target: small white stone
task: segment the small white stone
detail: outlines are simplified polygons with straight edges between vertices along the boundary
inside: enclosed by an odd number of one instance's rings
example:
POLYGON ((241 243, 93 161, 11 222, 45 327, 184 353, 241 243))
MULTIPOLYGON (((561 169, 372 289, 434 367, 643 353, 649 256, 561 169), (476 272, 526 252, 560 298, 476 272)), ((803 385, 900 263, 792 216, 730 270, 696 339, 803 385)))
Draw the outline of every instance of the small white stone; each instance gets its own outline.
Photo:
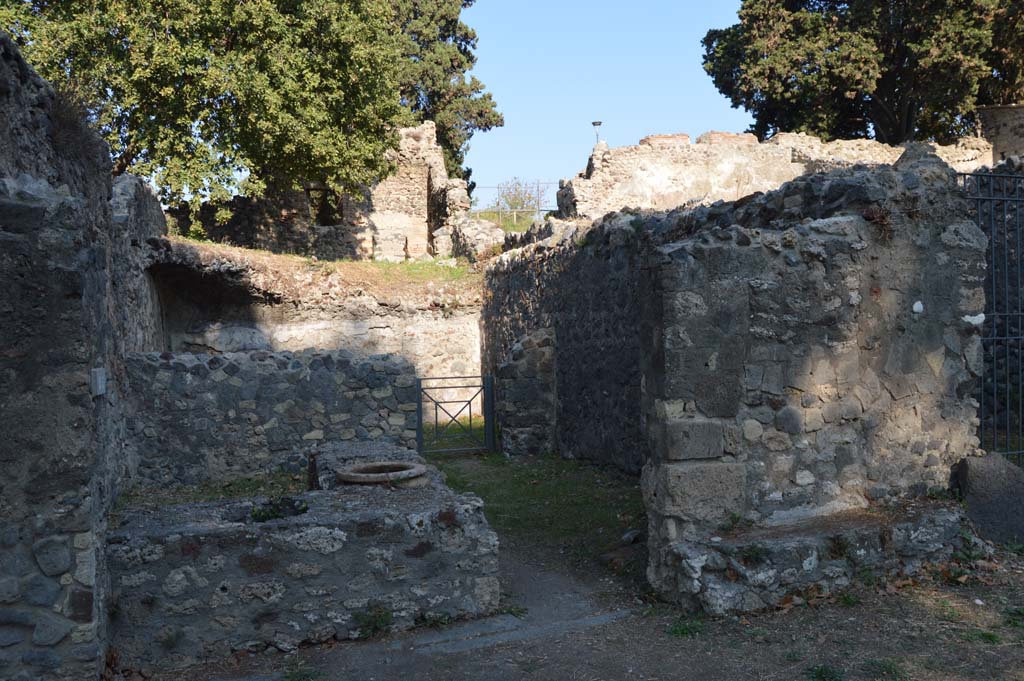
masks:
POLYGON ((924 305, 922 301, 916 301, 913 306, 913 312, 916 314, 920 314, 924 312, 924 305))
POLYGON ((972 316, 970 315, 966 315, 961 319, 965 322, 974 326, 981 326, 985 322, 986 316, 984 313, 980 313, 980 314, 972 316))

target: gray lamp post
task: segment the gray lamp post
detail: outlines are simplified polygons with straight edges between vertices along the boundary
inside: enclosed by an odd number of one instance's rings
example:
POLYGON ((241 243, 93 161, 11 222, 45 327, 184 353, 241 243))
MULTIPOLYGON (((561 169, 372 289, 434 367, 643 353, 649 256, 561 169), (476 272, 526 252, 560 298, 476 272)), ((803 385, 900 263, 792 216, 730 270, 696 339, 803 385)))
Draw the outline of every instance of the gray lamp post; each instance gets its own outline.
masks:
POLYGON ((600 128, 602 124, 602 121, 595 121, 591 123, 594 127, 595 131, 596 143, 600 143, 600 128))

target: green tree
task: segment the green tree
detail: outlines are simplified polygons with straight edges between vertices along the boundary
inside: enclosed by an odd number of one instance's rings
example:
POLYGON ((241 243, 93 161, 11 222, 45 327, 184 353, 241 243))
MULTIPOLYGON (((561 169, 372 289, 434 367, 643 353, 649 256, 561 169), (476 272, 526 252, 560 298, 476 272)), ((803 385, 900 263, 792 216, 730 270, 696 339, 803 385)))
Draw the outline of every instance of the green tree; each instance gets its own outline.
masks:
POLYGON ((990 86, 994 18, 1000 0, 743 0, 737 25, 709 32, 703 40, 705 68, 719 89, 737 107, 748 109, 756 119, 752 131, 763 138, 780 131, 802 131, 828 138, 873 136, 890 145, 919 138, 948 141, 970 130, 981 85, 990 86))
POLYGON ((40 73, 82 106, 111 147, 116 173, 130 171, 156 180, 166 202, 225 198, 235 191, 257 196, 271 189, 288 189, 306 181, 320 182, 337 191, 351 191, 389 172, 385 152, 397 144, 396 126, 406 118, 397 93, 402 41, 395 35, 392 10, 386 0, 120 0, 6 0, 0 7, 0 26, 9 30, 40 73))
POLYGON ((474 53, 477 43, 477 34, 460 20, 461 10, 472 6, 476 0, 393 0, 398 22, 404 41, 405 56, 400 81, 402 99, 419 121, 433 120, 437 126, 439 144, 444 149, 448 171, 451 176, 469 178, 472 170, 463 168, 468 142, 475 132, 502 126, 504 122, 490 93, 485 92, 483 83, 468 73, 477 61, 474 53))

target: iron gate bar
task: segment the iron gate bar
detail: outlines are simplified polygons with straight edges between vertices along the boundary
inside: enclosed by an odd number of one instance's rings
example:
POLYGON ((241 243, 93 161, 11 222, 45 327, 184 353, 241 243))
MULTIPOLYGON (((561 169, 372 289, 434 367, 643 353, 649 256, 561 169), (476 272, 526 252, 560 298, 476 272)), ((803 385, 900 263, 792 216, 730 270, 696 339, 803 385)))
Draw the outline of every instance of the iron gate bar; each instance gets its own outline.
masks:
POLYGON ((980 407, 979 436, 982 448, 1011 457, 1019 464, 1024 463, 1024 301, 1022 297, 1021 246, 1021 205, 1024 201, 1021 193, 1024 176, 976 173, 960 175, 962 187, 974 205, 976 222, 989 238, 988 268, 985 315, 982 325, 982 343, 984 351, 983 377, 978 393, 980 407), (1016 270, 1015 281, 1010 272, 1011 266, 1016 270), (1011 436, 1016 430, 1016 441, 1011 444, 1011 436), (998 366, 1002 354, 1003 367, 998 366), (1016 363, 1016 375, 1011 371, 1016 363), (1001 391, 1000 378, 1004 381, 1001 391))
POLYGON ((493 378, 489 376, 422 377, 416 379, 417 398, 417 448, 420 453, 449 453, 493 451, 496 439, 493 405, 493 378), (476 425, 479 421, 473 409, 473 402, 480 397, 483 403, 483 430, 482 437, 476 433, 476 425), (433 403, 433 421, 429 441, 425 436, 426 432, 423 405, 433 403), (474 390, 472 395, 455 399, 430 393, 447 390, 474 390), (449 443, 461 444, 469 441, 468 446, 445 446, 449 443), (468 425, 463 422, 463 415, 468 416, 468 425), (442 412, 446 417, 446 422, 441 422, 442 412), (461 405, 458 410, 448 405, 461 405))

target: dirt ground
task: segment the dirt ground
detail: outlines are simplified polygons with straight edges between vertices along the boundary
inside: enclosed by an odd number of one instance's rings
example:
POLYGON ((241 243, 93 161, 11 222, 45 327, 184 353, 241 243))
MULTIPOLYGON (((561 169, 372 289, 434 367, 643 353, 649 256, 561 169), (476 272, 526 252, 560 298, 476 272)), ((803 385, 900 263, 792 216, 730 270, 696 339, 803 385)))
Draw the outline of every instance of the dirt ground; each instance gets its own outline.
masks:
POLYGON ((959 566, 943 566, 914 581, 856 584, 848 592, 814 602, 795 602, 783 610, 741 618, 698 618, 650 598, 642 582, 643 543, 624 546, 611 552, 593 537, 614 535, 637 518, 607 512, 607 500, 623 503, 636 498, 635 481, 565 462, 517 463, 465 458, 441 463, 456 489, 480 484, 486 502, 489 488, 504 490, 495 501, 493 522, 502 538, 503 613, 490 618, 401 634, 374 641, 333 644, 289 654, 268 653, 231 660, 221 665, 153 678, 204 681, 330 681, 516 679, 600 681, 622 679, 716 681, 808 679, 822 681, 874 679, 896 681, 1024 681, 1024 558, 1004 548, 989 556, 978 550, 962 556, 959 566), (566 491, 577 484, 583 498, 568 525, 557 520, 567 512, 563 503, 553 504, 543 533, 536 526, 544 504, 524 491, 527 523, 512 522, 517 486, 566 491))

